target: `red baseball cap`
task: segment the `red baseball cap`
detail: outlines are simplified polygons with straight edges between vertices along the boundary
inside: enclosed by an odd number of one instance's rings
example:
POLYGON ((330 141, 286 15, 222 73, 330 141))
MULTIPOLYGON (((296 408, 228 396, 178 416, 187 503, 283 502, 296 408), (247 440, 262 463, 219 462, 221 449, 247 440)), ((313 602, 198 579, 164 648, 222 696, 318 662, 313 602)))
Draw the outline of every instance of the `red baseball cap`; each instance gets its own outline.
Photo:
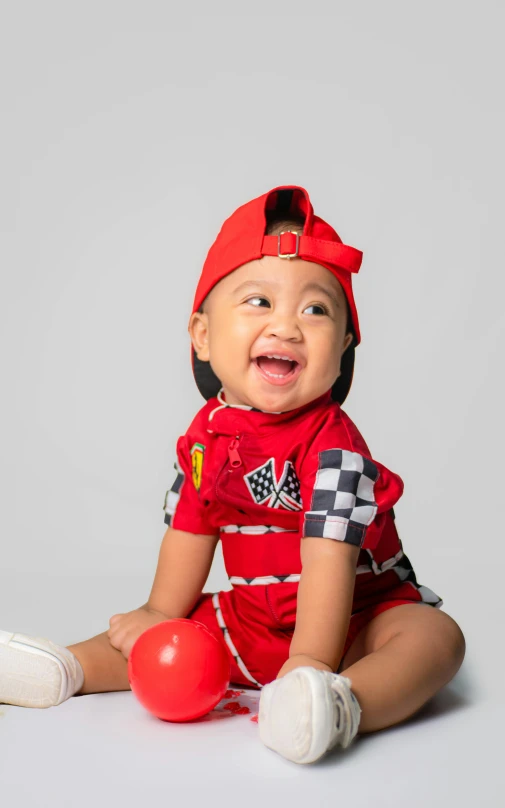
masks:
MULTIPOLYGON (((314 215, 308 192, 303 187, 291 185, 277 187, 237 208, 233 214, 225 220, 214 242, 208 252, 196 290, 192 313, 197 311, 212 288, 224 277, 242 265, 265 255, 270 255, 289 260, 296 257, 322 265, 332 272, 340 283, 348 302, 354 339, 341 357, 341 374, 332 387, 332 399, 342 404, 351 386, 354 366, 354 349, 360 342, 359 322, 352 289, 352 274, 358 272, 362 261, 362 252, 350 246, 344 245, 336 231, 320 217, 314 215), (288 219, 292 216, 305 218, 302 234, 289 231, 276 235, 265 235, 268 210, 288 219)), ((202 396, 206 399, 216 396, 222 385, 208 362, 199 360, 191 345, 191 358, 194 377, 202 396)))

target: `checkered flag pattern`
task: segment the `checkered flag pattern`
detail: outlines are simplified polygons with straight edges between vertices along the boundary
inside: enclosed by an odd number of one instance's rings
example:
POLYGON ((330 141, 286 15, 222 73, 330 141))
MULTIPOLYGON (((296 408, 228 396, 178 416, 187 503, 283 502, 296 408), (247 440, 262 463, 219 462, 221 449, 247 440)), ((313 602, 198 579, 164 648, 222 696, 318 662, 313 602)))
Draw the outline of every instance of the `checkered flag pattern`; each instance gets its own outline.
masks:
POLYGON ((165 512, 164 523, 170 526, 178 503, 180 498, 180 491, 182 484, 184 481, 184 473, 177 460, 174 464, 174 468, 177 473, 176 477, 170 489, 166 492, 164 505, 163 508, 165 512))
POLYGON ((379 476, 378 468, 371 460, 355 452, 342 449, 330 449, 319 452, 319 464, 313 491, 310 511, 305 513, 303 535, 329 538, 347 542, 360 547, 363 543, 367 526, 371 524, 377 512, 377 504, 374 498, 374 485, 379 476))
POLYGON ((261 504, 266 500, 270 498, 275 491, 275 475, 273 458, 270 458, 267 463, 251 472, 244 477, 256 503, 261 504))
POLYGON ((265 504, 269 507, 283 507, 289 510, 301 510, 302 506, 299 481, 291 461, 285 461, 283 473, 278 483, 275 475, 275 463, 274 458, 270 458, 267 462, 245 475, 244 479, 254 500, 258 504, 265 504))
POLYGON ((252 578, 245 578, 241 576, 229 576, 229 580, 232 585, 249 585, 263 586, 280 583, 298 583, 301 578, 301 574, 293 574, 281 576, 275 575, 265 576, 259 576, 252 578))
POLYGON ((285 474, 285 480, 281 480, 281 495, 285 495, 291 499, 299 507, 296 509, 301 509, 302 505, 300 490, 300 482, 291 463, 288 460, 288 465, 285 474))

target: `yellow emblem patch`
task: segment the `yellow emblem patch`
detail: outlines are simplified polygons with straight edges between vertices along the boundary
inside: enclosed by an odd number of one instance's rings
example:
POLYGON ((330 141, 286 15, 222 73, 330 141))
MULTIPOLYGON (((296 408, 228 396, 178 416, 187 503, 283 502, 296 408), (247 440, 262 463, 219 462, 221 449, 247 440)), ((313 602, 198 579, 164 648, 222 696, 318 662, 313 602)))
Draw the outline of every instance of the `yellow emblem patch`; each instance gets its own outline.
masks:
POLYGON ((199 492, 202 478, 203 456, 204 458, 205 445, 196 442, 191 449, 192 471, 192 478, 196 491, 199 492))

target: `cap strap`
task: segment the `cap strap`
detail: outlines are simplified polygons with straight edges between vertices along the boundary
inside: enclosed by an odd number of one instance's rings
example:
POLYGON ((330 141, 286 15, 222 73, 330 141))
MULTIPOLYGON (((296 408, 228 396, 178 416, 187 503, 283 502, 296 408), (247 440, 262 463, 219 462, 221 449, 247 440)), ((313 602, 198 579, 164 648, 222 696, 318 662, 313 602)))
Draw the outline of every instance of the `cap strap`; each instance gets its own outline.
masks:
MULTIPOLYGON (((297 255, 301 258, 318 262, 323 262, 332 264, 351 273, 357 273, 361 265, 363 255, 362 251, 347 245, 333 241, 318 239, 313 237, 301 235, 299 238, 297 255)), ((285 253, 293 255, 295 243, 295 237, 290 231, 280 235, 264 235, 261 251, 263 255, 281 255, 285 253)))

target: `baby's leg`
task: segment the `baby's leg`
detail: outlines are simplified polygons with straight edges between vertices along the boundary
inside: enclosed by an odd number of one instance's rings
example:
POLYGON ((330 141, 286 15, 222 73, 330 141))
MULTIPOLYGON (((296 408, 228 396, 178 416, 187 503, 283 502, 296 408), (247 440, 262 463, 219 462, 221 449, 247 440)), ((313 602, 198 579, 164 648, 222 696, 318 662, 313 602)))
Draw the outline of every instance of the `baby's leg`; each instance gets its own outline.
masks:
POLYGON ((120 652, 110 644, 107 632, 68 647, 61 646, 44 637, 37 637, 0 630, 0 703, 32 708, 45 708, 59 705, 74 695, 130 689, 127 673, 127 661, 120 652))
MULTIPOLYGON (((57 645, 46 638, 32 637, 0 630, 0 702, 19 706, 43 708, 58 705, 72 696, 106 692, 131 690, 128 675, 128 662, 120 651, 111 645, 107 631, 81 642, 64 647, 57 645)), ((217 622, 211 593, 204 593, 188 616, 203 623, 222 642, 222 632, 217 622)), ((232 660, 232 669, 240 676, 240 672, 232 660)))
POLYGON ((457 623, 447 614, 425 604, 417 603, 409 605, 401 605, 384 611, 374 618, 360 631, 341 663, 339 673, 352 681, 352 690, 358 700, 362 710, 359 734, 373 732, 401 722, 415 714, 436 693, 453 678, 461 665, 465 654, 465 639, 457 623))
POLYGON ((312 667, 308 661, 265 686, 260 696, 259 719, 260 737, 264 744, 288 759, 298 763, 313 763, 337 744, 347 748, 356 735, 376 731, 401 722, 413 715, 439 690, 453 678, 462 663, 465 651, 465 641, 460 628, 450 616, 418 602, 398 605, 376 614, 360 631, 345 654, 337 675, 312 667))
POLYGON ((72 696, 82 687, 84 676, 79 661, 68 649, 53 642, 46 637, 34 636, 0 630, 0 703, 33 708, 45 708, 58 705, 72 696))
POLYGON ((110 644, 107 631, 89 639, 67 647, 79 661, 84 673, 84 682, 82 688, 74 695, 81 695, 104 692, 130 690, 130 686, 127 673, 127 661, 121 652, 110 644))

